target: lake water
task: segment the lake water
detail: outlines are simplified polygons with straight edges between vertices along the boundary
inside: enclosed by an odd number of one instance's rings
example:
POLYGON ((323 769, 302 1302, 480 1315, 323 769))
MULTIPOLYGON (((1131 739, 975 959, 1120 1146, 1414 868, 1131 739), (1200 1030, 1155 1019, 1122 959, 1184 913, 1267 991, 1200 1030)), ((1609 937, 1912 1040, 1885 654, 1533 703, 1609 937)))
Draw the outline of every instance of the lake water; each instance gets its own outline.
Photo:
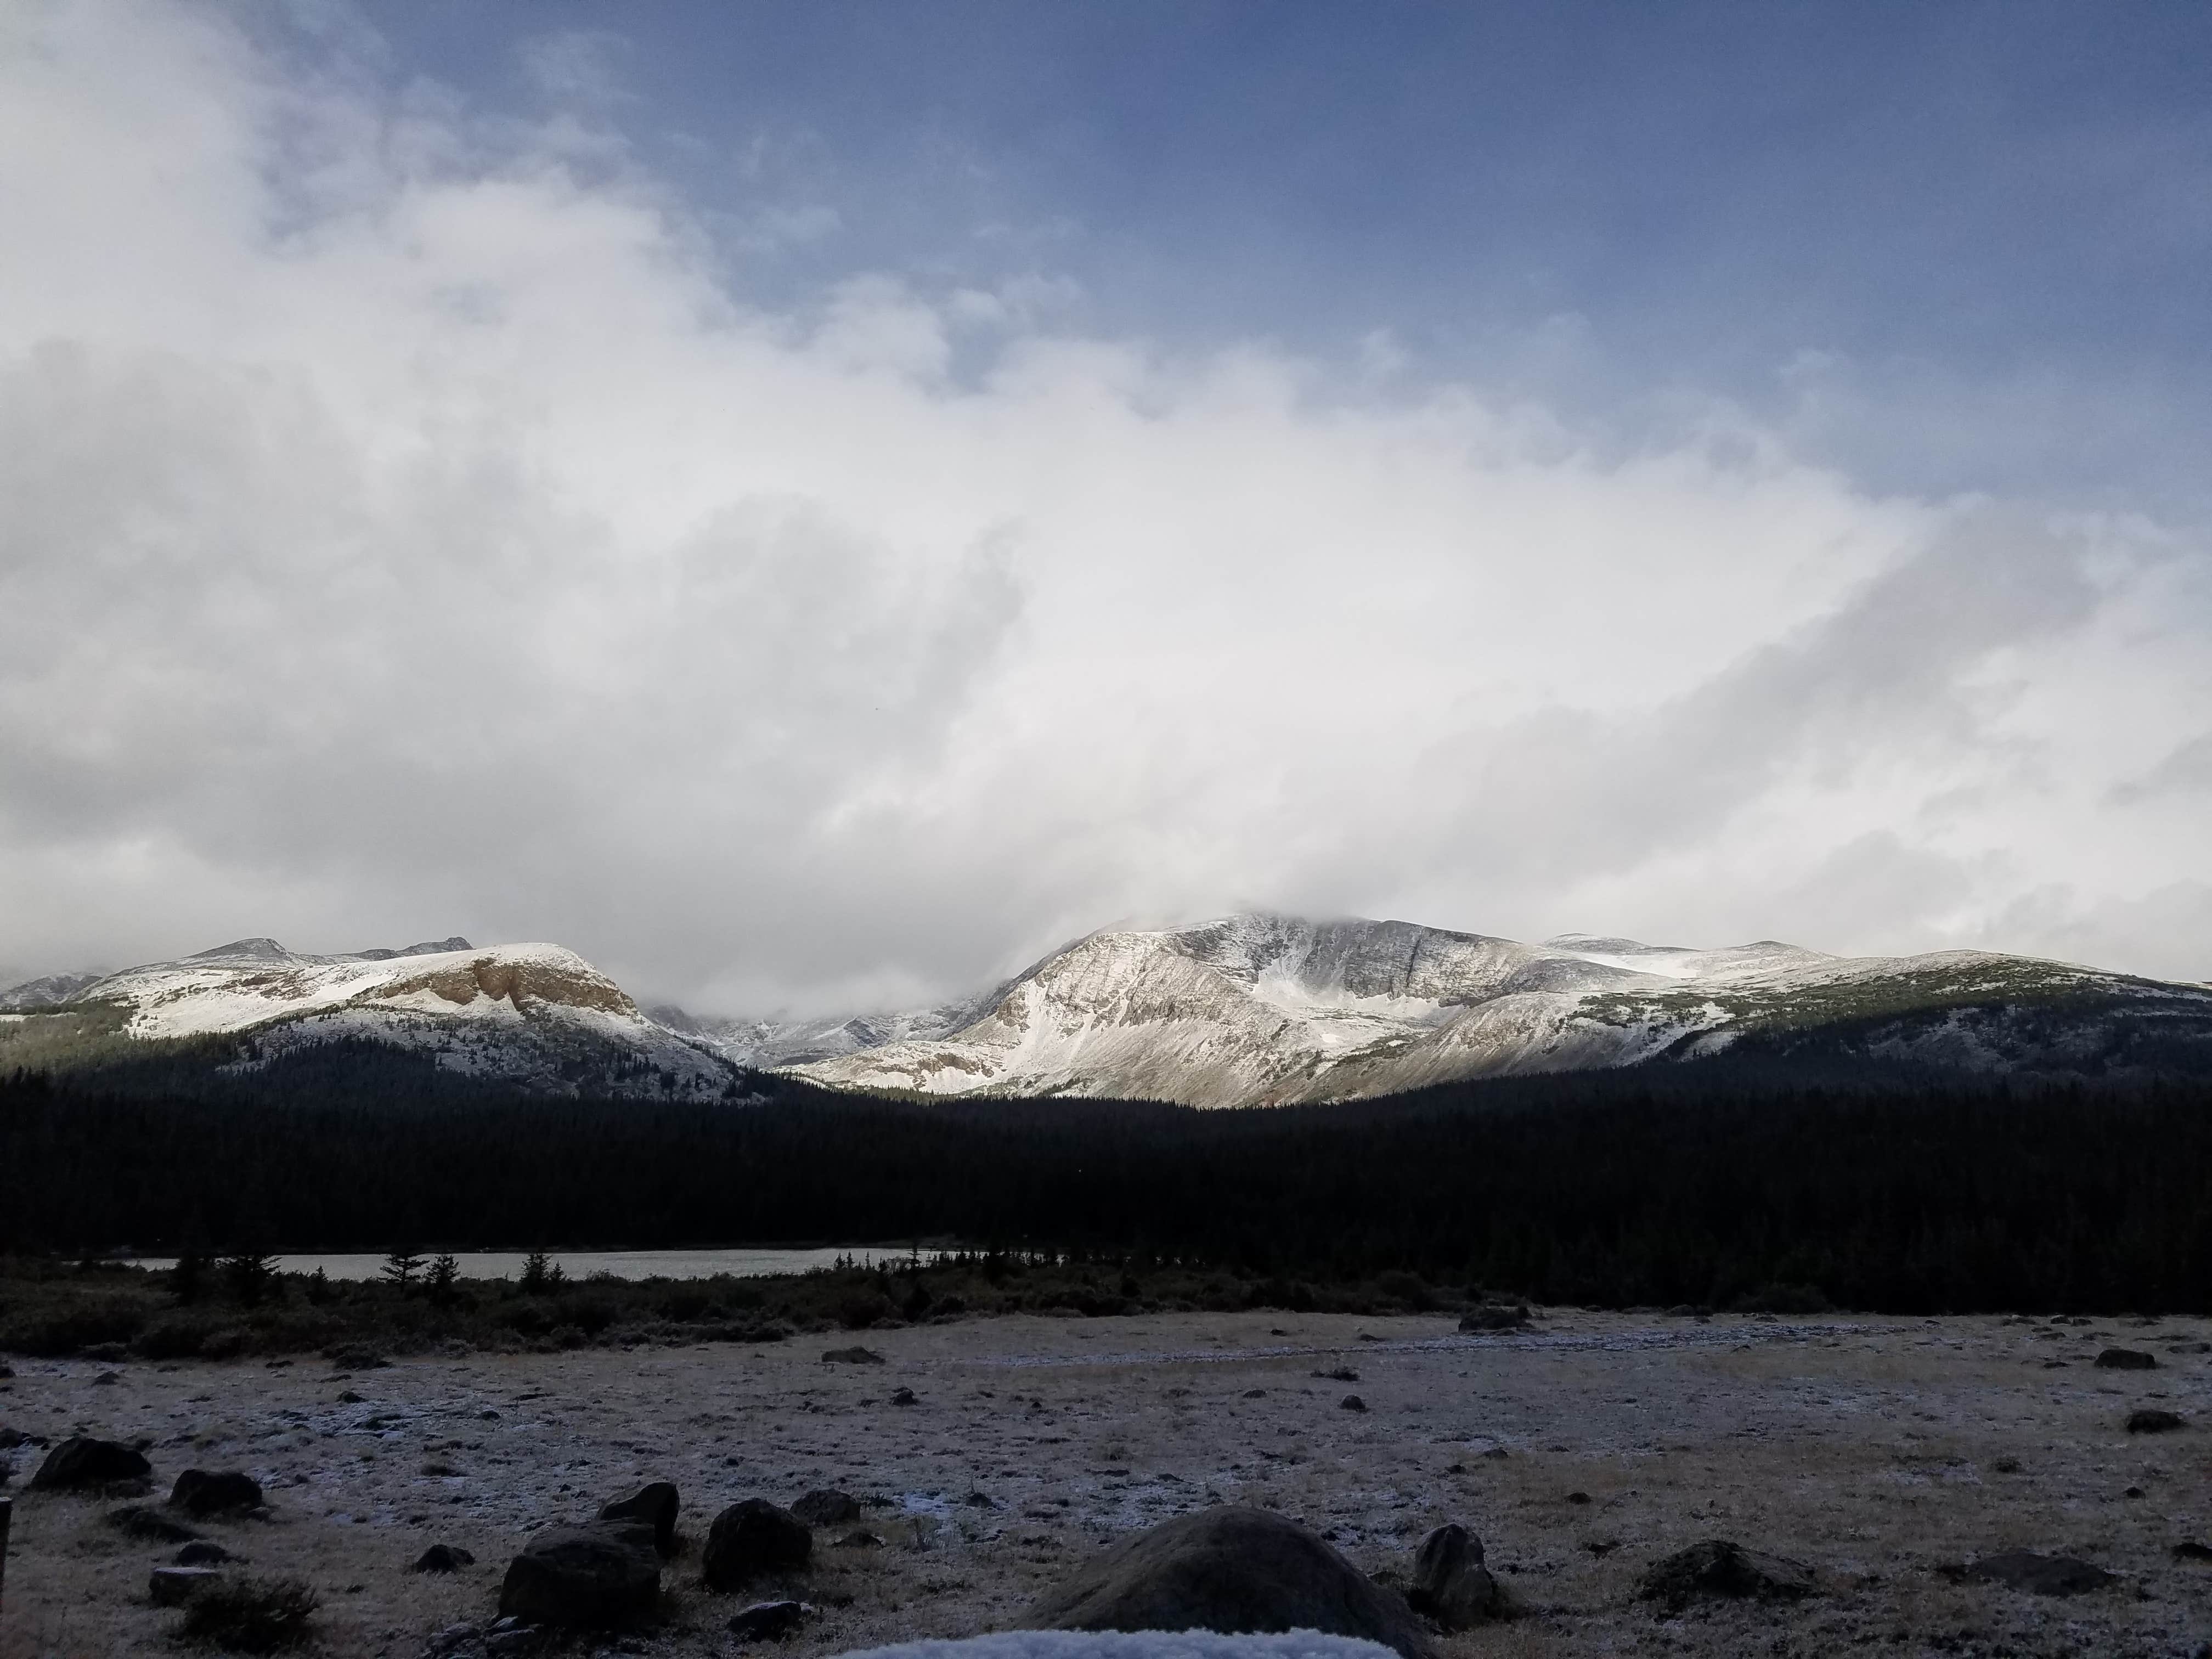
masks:
MULTIPOLYGON (((832 1267, 842 1256, 866 1265, 901 1263, 909 1259, 907 1250, 878 1246, 846 1246, 811 1249, 744 1249, 608 1252, 548 1251, 548 1257, 573 1281, 603 1273, 622 1279, 703 1278, 723 1274, 744 1277, 802 1273, 832 1267)), ((276 1258, 281 1272, 311 1274, 319 1268, 331 1279, 365 1280, 379 1277, 386 1257, 382 1253, 283 1255, 276 1258)), ((476 1279, 520 1279, 526 1255, 518 1252, 455 1253, 461 1278, 476 1279)), ((135 1264, 152 1270, 173 1267, 174 1258, 139 1258, 135 1264)), ((934 1260, 937 1252, 924 1250, 923 1261, 934 1260)))

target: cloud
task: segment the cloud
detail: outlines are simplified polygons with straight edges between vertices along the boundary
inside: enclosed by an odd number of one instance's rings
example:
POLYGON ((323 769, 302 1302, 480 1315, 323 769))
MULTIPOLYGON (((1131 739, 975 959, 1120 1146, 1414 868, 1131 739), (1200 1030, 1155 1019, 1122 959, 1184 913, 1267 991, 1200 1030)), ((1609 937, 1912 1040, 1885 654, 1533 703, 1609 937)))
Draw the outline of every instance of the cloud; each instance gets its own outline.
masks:
POLYGON ((1662 441, 1601 437, 1529 396, 1422 379, 1410 350, 1378 332, 1348 379, 1264 343, 1189 351, 1079 331, 1080 276, 1045 270, 988 289, 921 269, 849 270, 767 299, 623 143, 603 42, 534 52, 544 118, 494 118, 453 94, 272 59, 215 13, 159 6, 53 6, 0 50, 0 192, 21 252, 0 299, 0 885, 8 956, 34 969, 143 959, 252 933, 331 950, 447 933, 571 943, 642 991, 727 1011, 894 1002, 966 988, 1111 918, 1187 919, 1243 904, 1383 912, 1496 932, 1644 931, 1695 944, 1759 933, 1869 950, 2073 939, 2023 896, 2120 908, 2119 966, 2179 963, 2195 912, 2125 909, 2203 875, 2203 849, 2176 816, 2120 803, 2185 740, 2207 679, 2203 541, 2123 518, 2061 520, 2021 502, 1880 497, 1724 405, 1687 401, 1662 441))

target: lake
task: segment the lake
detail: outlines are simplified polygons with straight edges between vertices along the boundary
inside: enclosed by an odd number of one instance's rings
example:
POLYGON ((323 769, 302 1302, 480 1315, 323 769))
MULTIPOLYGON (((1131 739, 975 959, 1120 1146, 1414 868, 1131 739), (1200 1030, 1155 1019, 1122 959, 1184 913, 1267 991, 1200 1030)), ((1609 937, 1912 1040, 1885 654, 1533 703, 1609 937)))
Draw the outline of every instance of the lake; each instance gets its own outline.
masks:
MULTIPOLYGON (((748 1277, 795 1273, 831 1267, 842 1256, 867 1265, 896 1265, 909 1259, 908 1252, 893 1246, 845 1246, 808 1249, 745 1249, 617 1251, 548 1251, 546 1255, 573 1281, 603 1273, 623 1279, 706 1278, 719 1275, 748 1277)), ((276 1260, 282 1273, 311 1274, 319 1269, 331 1279, 363 1280, 379 1277, 386 1257, 381 1253, 280 1255, 276 1260)), ((526 1256, 521 1252, 455 1252, 461 1278, 477 1279, 520 1279, 526 1256)), ((174 1258, 137 1258, 134 1264, 152 1270, 173 1267, 174 1258)), ((939 1252, 923 1250, 923 1261, 934 1261, 939 1252)))

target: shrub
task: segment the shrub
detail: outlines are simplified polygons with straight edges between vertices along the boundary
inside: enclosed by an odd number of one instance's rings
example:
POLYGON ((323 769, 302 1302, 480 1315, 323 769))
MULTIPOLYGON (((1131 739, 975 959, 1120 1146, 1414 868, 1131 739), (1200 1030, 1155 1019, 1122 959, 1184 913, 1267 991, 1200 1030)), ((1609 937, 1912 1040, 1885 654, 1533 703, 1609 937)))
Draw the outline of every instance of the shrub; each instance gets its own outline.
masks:
POLYGON ((197 1590, 186 1603, 181 1634, 188 1640, 238 1652, 266 1653, 300 1644, 310 1635, 310 1621, 319 1602, 313 1589, 302 1581, 292 1578, 259 1579, 223 1577, 197 1590))
POLYGON ((1382 1295, 1401 1303, 1413 1311, 1422 1312, 1433 1310, 1437 1299, 1430 1286, 1415 1273, 1401 1270, 1390 1270, 1379 1274, 1376 1280, 1376 1290, 1382 1295))

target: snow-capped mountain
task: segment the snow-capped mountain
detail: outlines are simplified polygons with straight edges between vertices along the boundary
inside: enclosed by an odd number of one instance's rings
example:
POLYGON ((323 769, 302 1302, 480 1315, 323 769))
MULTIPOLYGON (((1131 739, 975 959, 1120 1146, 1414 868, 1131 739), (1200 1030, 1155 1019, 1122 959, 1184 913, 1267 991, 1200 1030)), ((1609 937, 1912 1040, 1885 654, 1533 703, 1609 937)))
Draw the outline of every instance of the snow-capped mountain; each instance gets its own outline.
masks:
POLYGON ((1984 1072, 2027 1070, 2101 1074, 2212 1070, 2212 990, 1990 952, 1954 951, 1903 957, 1844 958, 1770 941, 1711 951, 1650 945, 1629 939, 1570 935, 1534 945, 1399 922, 1239 915, 1182 930, 1098 932, 1054 953, 1000 989, 975 1020, 942 1036, 906 1036, 789 1066, 796 1075, 833 1087, 938 1095, 1070 1095, 1158 1098, 1219 1107, 1361 1097, 1478 1077, 1617 1066, 1735 1052, 1801 1063, 1883 1060, 1984 1072))
POLYGON ((441 1070, 536 1092, 720 1099, 743 1091, 741 1072, 716 1052, 646 1017, 617 984, 574 952, 550 943, 476 947, 462 938, 333 957, 298 953, 264 937, 100 976, 58 976, 13 988, 0 1000, 0 1067, 15 1061, 100 1062, 183 1051, 208 1054, 220 1070, 241 1077, 343 1042, 428 1055, 441 1070), (58 997, 41 988, 76 985, 58 997))

